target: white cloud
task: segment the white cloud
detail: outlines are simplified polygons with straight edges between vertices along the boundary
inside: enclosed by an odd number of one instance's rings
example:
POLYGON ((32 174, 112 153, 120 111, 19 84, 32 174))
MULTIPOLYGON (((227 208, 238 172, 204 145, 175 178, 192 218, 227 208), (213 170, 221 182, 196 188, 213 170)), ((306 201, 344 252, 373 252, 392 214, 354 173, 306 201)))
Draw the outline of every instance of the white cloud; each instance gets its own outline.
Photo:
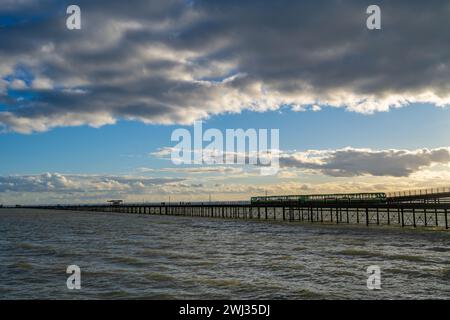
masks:
POLYGON ((160 168, 156 169, 152 168, 147 168, 143 167, 138 169, 139 172, 146 173, 172 173, 193 174, 197 175, 214 174, 218 174, 222 175, 226 174, 227 176, 233 174, 240 174, 244 172, 244 169, 240 167, 226 166, 217 166, 211 165, 213 166, 204 166, 184 167, 180 167, 160 168))
POLYGON ((27 87, 26 83, 22 80, 18 79, 14 79, 10 84, 10 88, 16 90, 21 90, 27 88, 27 87))
POLYGON ((432 166, 434 164, 446 164, 450 163, 450 148, 425 149, 409 150, 396 150, 394 149, 384 150, 358 149, 348 148, 333 150, 313 150, 302 152, 286 153, 280 157, 280 165, 283 167, 290 167, 318 171, 326 175, 337 177, 348 177, 365 175, 382 176, 406 177, 424 168, 432 166))
POLYGON ((151 188, 160 185, 181 181, 184 179, 176 178, 157 178, 139 177, 121 176, 99 175, 68 175, 56 173, 43 173, 45 174, 31 175, 0 176, 0 192, 4 193, 11 192, 46 192, 67 193, 106 192, 138 192, 142 189, 151 188))
POLYGON ((51 89, 53 88, 53 84, 51 80, 46 78, 36 78, 32 83, 32 87, 35 89, 42 90, 51 89))
POLYGON ((117 121, 112 116, 106 113, 66 113, 62 115, 54 115, 50 117, 39 117, 35 118, 25 117, 19 117, 10 112, 0 112, 0 123, 8 123, 8 127, 13 131, 24 134, 29 134, 35 132, 43 132, 56 127, 71 126, 79 126, 87 123, 91 126, 97 128, 109 124, 113 124, 117 121))

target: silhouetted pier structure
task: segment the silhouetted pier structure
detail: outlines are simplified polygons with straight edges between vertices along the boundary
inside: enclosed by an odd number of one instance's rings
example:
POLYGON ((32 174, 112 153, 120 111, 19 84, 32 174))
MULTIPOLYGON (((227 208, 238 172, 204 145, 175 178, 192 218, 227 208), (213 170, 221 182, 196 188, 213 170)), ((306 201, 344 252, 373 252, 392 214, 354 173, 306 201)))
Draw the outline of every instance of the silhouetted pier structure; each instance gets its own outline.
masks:
POLYGON ((377 225, 391 225, 403 227, 422 227, 442 229, 449 229, 450 189, 437 190, 433 192, 402 192, 389 194, 385 202, 329 203, 322 202, 303 204, 253 204, 248 202, 196 203, 163 203, 141 204, 93 205, 37 206, 29 208, 103 212, 114 212, 118 213, 180 216, 232 219, 267 220, 332 224, 360 224, 368 226, 377 225))

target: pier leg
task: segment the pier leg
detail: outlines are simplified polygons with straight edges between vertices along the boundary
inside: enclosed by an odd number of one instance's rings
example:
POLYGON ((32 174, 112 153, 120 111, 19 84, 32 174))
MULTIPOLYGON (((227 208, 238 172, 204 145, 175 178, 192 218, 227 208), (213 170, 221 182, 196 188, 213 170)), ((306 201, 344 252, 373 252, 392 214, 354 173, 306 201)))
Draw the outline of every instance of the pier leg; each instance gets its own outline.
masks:
POLYGON ((405 209, 401 208, 401 224, 403 228, 405 226, 404 219, 404 210, 405 209))
POLYGON ((361 223, 360 222, 359 213, 359 208, 358 206, 356 213, 357 220, 357 224, 361 223))
POLYGON ((445 227, 446 229, 450 228, 448 226, 448 211, 446 207, 444 214, 445 216, 445 227))

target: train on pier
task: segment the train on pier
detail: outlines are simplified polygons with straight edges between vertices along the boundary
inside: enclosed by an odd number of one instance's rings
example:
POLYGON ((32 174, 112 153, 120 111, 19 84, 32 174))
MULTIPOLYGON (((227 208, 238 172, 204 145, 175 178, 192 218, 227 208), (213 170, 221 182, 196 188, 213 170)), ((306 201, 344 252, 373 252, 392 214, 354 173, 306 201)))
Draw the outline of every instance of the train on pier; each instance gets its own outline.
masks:
POLYGON ((257 205, 286 204, 297 204, 302 205, 310 203, 312 204, 317 203, 381 203, 386 202, 387 198, 386 193, 350 193, 348 194, 327 194, 305 195, 293 195, 271 196, 259 196, 251 198, 251 204, 257 205))

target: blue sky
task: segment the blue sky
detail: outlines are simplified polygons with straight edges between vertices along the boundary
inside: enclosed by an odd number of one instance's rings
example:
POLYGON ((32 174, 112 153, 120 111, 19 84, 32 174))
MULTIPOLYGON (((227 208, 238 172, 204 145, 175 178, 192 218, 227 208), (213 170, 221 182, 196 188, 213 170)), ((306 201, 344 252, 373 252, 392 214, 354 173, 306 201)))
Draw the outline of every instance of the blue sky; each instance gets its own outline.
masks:
POLYGON ((0 6, 0 203, 37 203, 102 202, 109 198, 123 198, 128 201, 157 201, 161 199, 202 200, 211 192, 216 200, 246 199, 261 193, 279 194, 400 190, 450 185, 450 58, 448 2, 399 1, 380 4, 383 17, 381 30, 368 30, 365 23, 369 2, 329 0, 261 2, 257 0, 182 0, 76 1, 81 10, 82 30, 68 30, 66 25, 68 1, 5 1, 0 6), (169 139, 174 129, 191 127, 196 120, 204 120, 204 129, 280 129, 280 171, 275 175, 264 178, 253 165, 175 166, 164 153, 176 144, 169 139))

